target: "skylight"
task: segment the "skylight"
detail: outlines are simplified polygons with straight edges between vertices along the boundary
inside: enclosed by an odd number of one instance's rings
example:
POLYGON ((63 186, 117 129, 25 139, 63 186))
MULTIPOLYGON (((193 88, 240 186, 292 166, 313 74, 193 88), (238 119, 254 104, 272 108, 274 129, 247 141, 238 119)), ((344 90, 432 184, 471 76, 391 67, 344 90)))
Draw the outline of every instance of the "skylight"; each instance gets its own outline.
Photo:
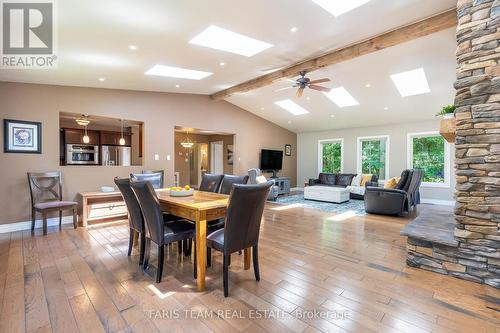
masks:
POLYGON ((426 77, 426 76, 423 68, 418 68, 416 69, 396 74, 390 76, 401 96, 404 97, 422 94, 431 92, 426 77))
POLYGON ((144 73, 148 75, 162 76, 167 77, 180 78, 187 79, 200 80, 213 74, 214 73, 187 69, 177 67, 161 65, 156 65, 144 73))
POLYGON ((337 106, 341 108, 346 107, 357 105, 359 105, 359 102, 343 87, 339 87, 337 88, 331 89, 331 91, 327 93, 325 91, 323 94, 333 101, 337 106))
POLYGON ((244 35, 213 25, 211 25, 202 32, 192 39, 189 43, 203 46, 250 57, 267 49, 273 46, 272 44, 266 43, 244 35))
POLYGON ((372 0, 311 0, 315 3, 330 13, 335 16, 339 16, 354 9, 363 5, 371 1, 372 0))
POLYGON ((296 116, 299 115, 308 114, 309 112, 291 100, 287 99, 285 100, 278 101, 273 104, 275 104, 296 116))

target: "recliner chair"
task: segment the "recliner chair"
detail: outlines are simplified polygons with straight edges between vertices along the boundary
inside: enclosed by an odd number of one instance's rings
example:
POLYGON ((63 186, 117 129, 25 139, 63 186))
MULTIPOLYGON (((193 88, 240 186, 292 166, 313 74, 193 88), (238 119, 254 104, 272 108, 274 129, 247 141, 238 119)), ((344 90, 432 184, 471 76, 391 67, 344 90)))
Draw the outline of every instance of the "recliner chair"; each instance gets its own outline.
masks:
POLYGON ((412 207, 416 207, 420 202, 419 187, 421 183, 423 174, 421 169, 412 169, 410 170, 405 170, 402 172, 400 180, 394 189, 389 189, 378 187, 367 187, 364 198, 365 210, 368 213, 387 215, 403 215, 410 212, 412 207))

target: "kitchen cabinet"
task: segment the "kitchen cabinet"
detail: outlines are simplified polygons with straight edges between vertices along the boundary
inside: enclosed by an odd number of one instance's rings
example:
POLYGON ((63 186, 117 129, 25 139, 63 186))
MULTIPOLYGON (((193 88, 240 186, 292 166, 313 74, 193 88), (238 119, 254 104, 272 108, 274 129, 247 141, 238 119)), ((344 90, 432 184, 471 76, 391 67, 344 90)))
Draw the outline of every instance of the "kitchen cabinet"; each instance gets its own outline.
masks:
MULTIPOLYGON (((64 134, 64 143, 67 144, 83 144, 83 137, 85 133, 84 129, 79 129, 65 128, 64 130, 63 128, 64 134)), ((89 130, 88 129, 87 134, 88 135, 90 140, 88 144, 91 145, 98 145, 99 143, 99 131, 89 130)))
MULTIPOLYGON (((100 131, 100 144, 103 145, 119 145, 119 141, 121 137, 121 133, 119 132, 105 131, 100 131)), ((124 133, 123 136, 125 140, 125 145, 130 147, 131 143, 131 133, 124 133)))

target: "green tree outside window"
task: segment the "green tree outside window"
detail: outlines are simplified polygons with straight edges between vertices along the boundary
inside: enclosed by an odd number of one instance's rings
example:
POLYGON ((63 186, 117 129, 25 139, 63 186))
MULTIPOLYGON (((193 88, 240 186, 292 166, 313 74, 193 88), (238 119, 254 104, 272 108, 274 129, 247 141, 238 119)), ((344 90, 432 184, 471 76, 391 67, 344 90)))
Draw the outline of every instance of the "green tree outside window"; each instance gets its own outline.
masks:
POLYGON ((438 183, 445 183, 445 143, 443 137, 439 136, 429 136, 427 137, 415 137, 412 139, 413 161, 413 168, 422 169, 423 171, 423 182, 438 183))
POLYGON ((376 139, 372 140, 361 140, 361 170, 363 174, 373 174, 377 175, 379 179, 385 179, 385 172, 386 164, 385 166, 386 156, 386 140, 376 139))
POLYGON ((341 173, 341 142, 331 142, 329 143, 322 143, 322 171, 330 173, 341 173))

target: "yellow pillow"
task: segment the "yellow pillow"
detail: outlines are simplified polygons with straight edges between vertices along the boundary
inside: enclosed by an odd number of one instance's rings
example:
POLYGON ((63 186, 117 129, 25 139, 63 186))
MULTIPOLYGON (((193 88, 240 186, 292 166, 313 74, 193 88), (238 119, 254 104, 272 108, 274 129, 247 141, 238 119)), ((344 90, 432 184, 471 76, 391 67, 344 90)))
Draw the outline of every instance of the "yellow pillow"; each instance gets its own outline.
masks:
POLYGON ((365 186, 367 182, 371 181, 371 180, 373 176, 372 174, 367 174, 365 175, 366 174, 362 175, 362 180, 361 178, 360 186, 365 186))
POLYGON ((400 177, 394 177, 387 180, 384 185, 384 188, 389 189, 394 189, 398 183, 400 177))

